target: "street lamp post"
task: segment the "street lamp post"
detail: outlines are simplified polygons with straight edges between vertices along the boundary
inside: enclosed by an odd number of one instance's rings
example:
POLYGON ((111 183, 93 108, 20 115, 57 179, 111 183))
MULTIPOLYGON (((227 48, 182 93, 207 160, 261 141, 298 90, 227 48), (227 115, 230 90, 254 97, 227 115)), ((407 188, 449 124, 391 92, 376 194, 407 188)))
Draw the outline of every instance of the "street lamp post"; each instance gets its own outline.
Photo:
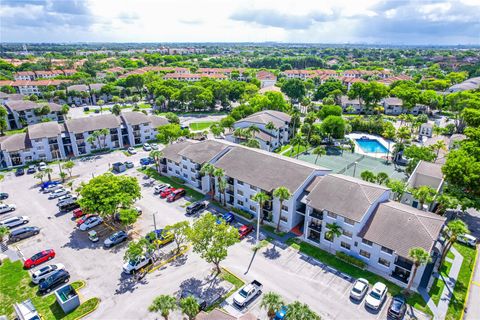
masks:
POLYGON ((357 163, 359 162, 355 161, 354 164, 353 178, 354 177, 355 177, 357 163))

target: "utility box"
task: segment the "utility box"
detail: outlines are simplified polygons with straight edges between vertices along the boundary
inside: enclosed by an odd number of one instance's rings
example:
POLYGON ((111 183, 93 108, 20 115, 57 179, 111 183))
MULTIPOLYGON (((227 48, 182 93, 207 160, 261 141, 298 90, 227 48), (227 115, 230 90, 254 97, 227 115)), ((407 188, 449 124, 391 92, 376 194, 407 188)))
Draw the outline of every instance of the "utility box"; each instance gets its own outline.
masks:
POLYGON ((66 285, 55 291, 56 300, 61 307, 65 314, 68 314, 80 305, 80 301, 79 297, 74 288, 70 285, 66 285))
POLYGON ((41 319, 36 309, 33 305, 30 299, 29 299, 19 303, 15 303, 14 305, 14 309, 18 319, 23 320, 39 320, 41 319))
POLYGON ((127 168, 126 167, 124 163, 120 162, 115 162, 117 163, 113 163, 113 171, 117 173, 120 173, 126 171, 127 168))

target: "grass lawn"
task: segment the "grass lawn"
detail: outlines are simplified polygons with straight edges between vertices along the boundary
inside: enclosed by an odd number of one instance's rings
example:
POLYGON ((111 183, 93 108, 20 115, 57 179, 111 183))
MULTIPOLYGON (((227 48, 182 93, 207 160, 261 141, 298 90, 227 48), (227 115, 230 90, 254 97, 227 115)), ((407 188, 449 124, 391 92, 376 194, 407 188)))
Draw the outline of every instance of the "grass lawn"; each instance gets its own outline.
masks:
MULTIPOLYGON (((384 283, 388 288, 388 292, 393 296, 399 294, 404 289, 397 285, 372 272, 358 268, 339 259, 336 256, 305 242, 295 241, 293 237, 286 243, 293 244, 292 247, 297 248, 301 252, 310 256, 334 268, 343 273, 355 278, 365 278, 372 284, 379 282, 384 283)), ((407 302, 415 308, 428 314, 433 315, 426 303, 419 294, 415 293, 407 298, 407 302)))
POLYGON ((301 154, 301 153, 306 151, 308 149, 304 146, 299 146, 301 147, 296 146, 292 146, 292 149, 288 151, 283 154, 285 156, 291 157, 295 157, 297 154, 301 154))
POLYGON ((448 308, 446 318, 448 320, 461 319, 464 304, 469 287, 470 278, 473 271, 476 252, 476 249, 474 248, 457 243, 455 243, 454 246, 460 253, 464 258, 454 289, 453 296, 448 308))
POLYGON ((221 300, 216 303, 209 307, 208 307, 206 311, 208 312, 218 307, 224 300, 230 296, 235 292, 245 285, 245 282, 234 274, 223 268, 222 267, 222 271, 219 276, 221 279, 231 283, 233 286, 232 290, 230 290, 221 300))
POLYGON ((276 151, 275 151, 277 154, 281 154, 288 149, 291 148, 291 145, 287 144, 288 145, 284 145, 276 151))
POLYGON ((210 121, 207 121, 203 122, 194 122, 189 124, 189 128, 193 131, 201 131, 207 129, 215 123, 216 122, 210 121))
POLYGON ((181 188, 185 189, 187 196, 193 200, 196 201, 200 200, 204 198, 204 195, 197 191, 190 188, 184 184, 167 176, 161 175, 153 168, 148 168, 144 170, 142 169, 136 169, 139 171, 152 177, 156 180, 161 181, 161 182, 170 184, 172 187, 177 188, 181 188))
MULTIPOLYGON (((429 293, 432 299, 435 303, 437 306, 440 299, 442 293, 444 289, 445 285, 444 281, 440 277, 436 279, 435 280, 431 288, 429 293)), ((452 265, 449 261, 445 261, 441 268, 440 273, 444 278, 447 278, 452 265)))
POLYGON ((263 227, 262 225, 262 228, 269 232, 277 235, 281 237, 282 237, 287 233, 283 232, 276 232, 276 228, 272 226, 268 225, 264 225, 263 227))
POLYGON ((26 132, 27 128, 26 127, 21 129, 17 129, 9 130, 4 132, 5 135, 11 135, 15 134, 22 133, 26 132))
MULTIPOLYGON (((0 314, 8 315, 6 317, 14 318, 15 312, 14 313, 13 303, 20 302, 30 298, 32 302, 41 316, 45 319, 62 319, 66 320, 79 318, 89 312, 93 311, 97 306, 99 302, 99 298, 93 298, 86 301, 71 313, 65 314, 61 308, 57 303, 54 294, 50 294, 45 296, 41 296, 37 294, 37 286, 32 283, 28 271, 24 270, 21 261, 12 262, 9 260, 4 260, 0 268, 0 300, 0 314)), ((77 289, 81 287, 85 284, 81 281, 77 281, 70 284, 77 289)))

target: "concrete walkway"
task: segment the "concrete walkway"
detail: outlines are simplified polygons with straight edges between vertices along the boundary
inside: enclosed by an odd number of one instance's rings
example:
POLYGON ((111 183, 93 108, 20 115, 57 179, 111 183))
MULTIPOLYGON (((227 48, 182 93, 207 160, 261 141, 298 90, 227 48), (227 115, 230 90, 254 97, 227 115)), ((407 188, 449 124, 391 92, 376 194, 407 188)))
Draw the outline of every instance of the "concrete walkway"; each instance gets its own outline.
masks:
POLYGON ((447 278, 442 278, 445 284, 445 286, 436 309, 432 309, 435 316, 434 319, 445 319, 450 301, 453 295, 453 292, 456 282, 463 261, 463 257, 453 246, 450 250, 454 255, 454 259, 446 259, 453 264, 452 265, 447 278))

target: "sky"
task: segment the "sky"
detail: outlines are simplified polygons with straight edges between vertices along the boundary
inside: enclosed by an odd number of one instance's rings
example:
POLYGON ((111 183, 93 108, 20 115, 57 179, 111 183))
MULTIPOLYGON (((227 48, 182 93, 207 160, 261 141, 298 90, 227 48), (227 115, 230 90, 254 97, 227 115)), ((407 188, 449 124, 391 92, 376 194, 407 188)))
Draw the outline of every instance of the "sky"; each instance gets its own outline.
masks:
POLYGON ((480 0, 268 0, 0 0, 0 42, 264 42, 307 43, 358 43, 373 44, 448 45, 467 44, 480 45, 480 0))

